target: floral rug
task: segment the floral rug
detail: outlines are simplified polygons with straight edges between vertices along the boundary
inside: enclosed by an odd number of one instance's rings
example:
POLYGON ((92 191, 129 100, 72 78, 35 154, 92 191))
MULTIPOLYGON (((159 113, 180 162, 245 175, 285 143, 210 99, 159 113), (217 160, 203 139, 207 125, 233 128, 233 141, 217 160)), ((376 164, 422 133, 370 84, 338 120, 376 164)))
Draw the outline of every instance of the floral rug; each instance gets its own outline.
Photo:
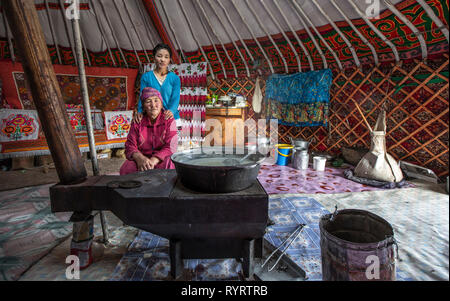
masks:
POLYGON ((312 169, 310 163, 310 168, 306 170, 298 170, 288 166, 272 165, 274 166, 262 165, 258 177, 261 184, 268 194, 330 194, 352 192, 378 191, 383 189, 354 182, 345 178, 344 171, 348 168, 341 168, 327 167, 324 172, 319 172, 312 169))

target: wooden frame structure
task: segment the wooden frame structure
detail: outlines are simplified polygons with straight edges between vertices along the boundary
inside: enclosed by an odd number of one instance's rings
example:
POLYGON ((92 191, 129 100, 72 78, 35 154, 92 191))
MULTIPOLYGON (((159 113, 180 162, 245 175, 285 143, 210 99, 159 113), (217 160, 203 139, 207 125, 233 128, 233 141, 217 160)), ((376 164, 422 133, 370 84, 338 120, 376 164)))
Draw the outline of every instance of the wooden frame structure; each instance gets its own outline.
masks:
MULTIPOLYGON (((322 151, 338 154, 343 147, 370 147, 369 131, 354 102, 358 104, 370 124, 374 126, 380 108, 387 109, 387 150, 395 159, 413 163, 432 169, 439 177, 448 176, 449 154, 448 138, 449 134, 449 85, 448 81, 449 59, 448 54, 444 54, 441 59, 426 62, 417 60, 401 65, 387 64, 376 67, 352 68, 341 71, 335 70, 331 89, 330 110, 328 127, 303 127, 279 126, 279 143, 289 143, 289 137, 300 138, 312 141, 311 150, 322 151)), ((251 101, 255 86, 255 79, 242 78, 228 80, 212 81, 208 82, 208 92, 221 95, 231 92, 246 95, 249 103, 246 118, 265 118, 255 113, 251 107, 251 101)), ((261 90, 265 95, 265 81, 261 90)))

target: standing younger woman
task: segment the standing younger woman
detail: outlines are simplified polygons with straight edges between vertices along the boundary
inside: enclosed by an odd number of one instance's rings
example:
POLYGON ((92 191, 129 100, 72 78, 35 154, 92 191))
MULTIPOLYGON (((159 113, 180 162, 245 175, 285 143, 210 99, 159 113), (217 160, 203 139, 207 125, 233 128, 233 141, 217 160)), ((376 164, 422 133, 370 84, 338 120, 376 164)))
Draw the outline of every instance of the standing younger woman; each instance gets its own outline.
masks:
MULTIPOLYGON (((153 50, 155 65, 154 70, 145 73, 142 77, 140 90, 142 95, 142 90, 147 87, 153 88, 159 91, 161 94, 165 111, 165 119, 174 118, 178 127, 180 125, 180 118, 178 109, 180 98, 180 79, 174 72, 169 72, 168 67, 171 61, 172 52, 169 46, 165 44, 158 44, 153 50)), ((137 111, 134 121, 139 123, 142 119, 142 102, 139 100, 137 111)))

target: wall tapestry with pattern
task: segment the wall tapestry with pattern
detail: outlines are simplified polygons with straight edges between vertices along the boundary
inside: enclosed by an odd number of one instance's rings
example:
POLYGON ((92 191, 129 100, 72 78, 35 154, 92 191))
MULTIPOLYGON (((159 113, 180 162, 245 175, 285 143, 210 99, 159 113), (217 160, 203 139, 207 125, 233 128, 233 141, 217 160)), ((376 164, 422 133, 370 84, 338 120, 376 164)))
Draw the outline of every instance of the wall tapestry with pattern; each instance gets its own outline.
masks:
POLYGON ((127 138, 130 129, 133 116, 133 111, 123 111, 121 112, 104 112, 105 118, 105 129, 107 134, 107 138, 111 140, 114 139, 120 139, 127 138))
POLYGON ((330 94, 330 89, 332 82, 332 73, 329 68, 324 70, 307 72, 290 75, 284 75, 274 74, 269 77, 266 84, 265 108, 267 118, 277 119, 280 124, 295 126, 325 126, 327 122, 329 108, 330 94))
MULTIPOLYGON (((127 83, 127 77, 112 77, 88 76, 87 79, 91 109, 96 109, 104 111, 114 111, 127 110, 128 106, 127 83)), ((56 76, 60 86, 64 103, 68 104, 77 105, 82 104, 82 98, 80 89, 79 76, 77 75, 69 75, 57 74, 56 76)), ((20 101, 24 109, 36 109, 23 72, 13 72, 13 75, 20 101)))
MULTIPOLYGON (((123 147, 127 137, 120 137, 111 140, 107 136, 102 115, 103 111, 127 111, 134 107, 135 103, 134 84, 138 71, 134 69, 106 68, 97 68, 87 67, 86 70, 93 120, 95 144, 97 149, 103 149, 119 147, 123 147)), ((72 127, 81 152, 89 151, 89 144, 86 131, 85 120, 81 103, 82 103, 77 68, 72 66, 53 65, 61 90, 68 115, 68 119, 72 127)), ((35 109, 21 65, 10 62, 0 61, 0 79, 4 85, 2 90, 6 106, 15 109, 31 110, 35 109)), ((35 140, 0 140, 0 159, 24 156, 46 155, 50 153, 45 137, 38 129, 35 140)))
POLYGON ((14 110, 4 109, 0 111, 0 142, 22 141, 25 140, 34 140, 38 139, 39 131, 40 127, 37 112, 34 110, 14 110))
MULTIPOLYGON (((67 105, 67 111, 70 123, 72 127, 75 132, 82 132, 87 130, 87 126, 83 107, 73 106, 67 105)), ((94 130, 104 130, 104 124, 101 110, 91 110, 92 125, 94 130)))
MULTIPOLYGON (((205 135, 206 102, 207 90, 207 63, 184 64, 176 65, 170 65, 168 70, 175 73, 180 77, 181 87, 179 109, 180 116, 182 127, 179 137, 181 143, 185 142, 188 143, 201 141, 205 135), (198 136, 200 133, 201 137, 198 136)), ((153 64, 145 65, 143 71, 146 72, 153 70, 153 64)))

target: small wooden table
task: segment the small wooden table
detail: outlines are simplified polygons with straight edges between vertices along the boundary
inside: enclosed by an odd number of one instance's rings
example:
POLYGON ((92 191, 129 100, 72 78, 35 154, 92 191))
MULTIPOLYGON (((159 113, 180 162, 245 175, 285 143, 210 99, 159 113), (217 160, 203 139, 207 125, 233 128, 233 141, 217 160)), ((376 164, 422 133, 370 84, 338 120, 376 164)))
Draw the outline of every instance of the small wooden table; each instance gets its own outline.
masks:
MULTIPOLYGON (((244 137, 242 137, 242 140, 236 139, 236 130, 239 130, 239 123, 243 124, 245 120, 244 108, 228 107, 222 107, 220 108, 206 108, 206 120, 215 119, 220 122, 221 128, 216 130, 213 123, 210 130, 205 132, 207 136, 216 141, 221 141, 223 145, 229 145, 244 146, 244 137), (230 133, 226 134, 227 130, 230 133)), ((210 143, 214 146, 214 141, 210 143)))

